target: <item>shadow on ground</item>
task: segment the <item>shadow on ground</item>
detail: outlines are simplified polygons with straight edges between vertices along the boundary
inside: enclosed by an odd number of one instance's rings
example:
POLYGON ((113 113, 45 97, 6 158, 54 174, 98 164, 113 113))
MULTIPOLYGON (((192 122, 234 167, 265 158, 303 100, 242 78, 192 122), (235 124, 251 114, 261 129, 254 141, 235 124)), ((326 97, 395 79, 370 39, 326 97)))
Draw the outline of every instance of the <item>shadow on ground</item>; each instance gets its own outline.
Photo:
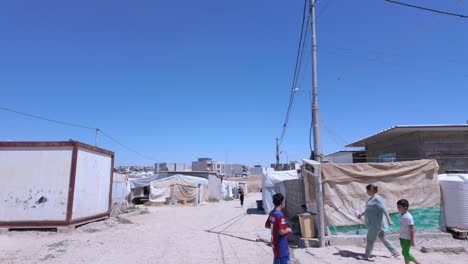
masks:
POLYGON ((342 257, 348 258, 352 258, 357 259, 362 257, 364 255, 361 253, 357 253, 352 251, 346 250, 339 250, 338 248, 338 252, 333 254, 334 255, 340 255, 342 257))
POLYGON ((247 210, 247 214, 250 214, 248 215, 252 214, 265 215, 265 214, 264 210, 259 210, 256 208, 248 208, 247 210))

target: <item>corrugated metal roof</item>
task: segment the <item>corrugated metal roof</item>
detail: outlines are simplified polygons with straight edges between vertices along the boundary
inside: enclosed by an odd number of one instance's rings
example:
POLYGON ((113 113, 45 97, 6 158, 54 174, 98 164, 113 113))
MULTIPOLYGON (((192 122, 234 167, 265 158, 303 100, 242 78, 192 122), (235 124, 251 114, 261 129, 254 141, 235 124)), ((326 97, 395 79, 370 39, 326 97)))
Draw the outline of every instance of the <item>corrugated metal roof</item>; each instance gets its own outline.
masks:
POLYGON ((400 136, 405 134, 410 133, 421 131, 433 132, 434 131, 441 131, 445 132, 450 131, 468 131, 468 124, 454 124, 450 125, 424 125, 394 126, 359 140, 351 143, 345 147, 366 147, 366 146, 380 141, 389 139, 400 136))

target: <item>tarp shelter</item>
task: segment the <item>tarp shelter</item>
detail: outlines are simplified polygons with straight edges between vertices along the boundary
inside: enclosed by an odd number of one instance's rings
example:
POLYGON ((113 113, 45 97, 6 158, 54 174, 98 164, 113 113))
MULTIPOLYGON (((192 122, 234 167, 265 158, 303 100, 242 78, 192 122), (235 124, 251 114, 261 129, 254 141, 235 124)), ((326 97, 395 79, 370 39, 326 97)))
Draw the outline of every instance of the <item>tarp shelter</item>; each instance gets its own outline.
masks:
POLYGON ((129 182, 128 181, 127 176, 123 174, 114 173, 113 175, 112 190, 112 200, 126 199, 130 192, 131 191, 129 182))
POLYGON ((299 178, 298 174, 296 170, 279 171, 275 171, 272 169, 267 169, 262 176, 262 193, 263 207, 266 213, 268 213, 275 208, 272 201, 272 196, 276 193, 281 193, 286 197, 286 193, 285 189, 284 184, 278 184, 287 180, 297 179, 299 178))
POLYGON ((232 181, 228 181, 224 180, 221 184, 221 194, 223 198, 230 197, 234 197, 234 191, 233 193, 234 183, 236 182, 232 181))
POLYGON ((151 202, 165 202, 168 197, 172 201, 177 202, 183 200, 189 202, 202 203, 208 201, 208 180, 200 177, 177 174, 166 178, 156 180, 151 182, 150 187, 150 193, 149 198, 151 202))
POLYGON ((11 228, 55 228, 67 226, 71 226, 106 218, 110 215, 114 153, 110 151, 75 141, 44 142, 0 142, 0 227, 11 228))
MULTIPOLYGON (((321 164, 322 169, 323 187, 323 195, 326 225, 333 226, 353 225, 362 223, 356 216, 364 211, 366 202, 369 197, 366 193, 365 186, 371 183, 375 185, 379 188, 379 194, 383 199, 389 213, 397 212, 396 202, 400 199, 408 199, 412 210, 413 209, 440 205, 440 191, 437 174, 439 166, 435 160, 416 160, 414 161, 375 163, 339 164, 327 163, 321 164)), ((315 197, 315 182, 309 179, 309 197, 315 197)))
POLYGON ((113 173, 112 192, 112 202, 111 215, 113 216, 121 214, 127 212, 128 203, 127 198, 131 191, 127 175, 123 174, 113 173))
POLYGON ((130 202, 134 202, 142 198, 147 199, 149 194, 150 185, 152 181, 159 179, 161 175, 155 174, 156 175, 152 175, 139 178, 135 178, 129 179, 129 185, 131 190, 129 200, 130 202))
POLYGON ((148 176, 139 178, 134 178, 129 180, 130 188, 132 189, 144 187, 149 186, 151 182, 156 180, 160 178, 159 174, 156 174, 148 176))

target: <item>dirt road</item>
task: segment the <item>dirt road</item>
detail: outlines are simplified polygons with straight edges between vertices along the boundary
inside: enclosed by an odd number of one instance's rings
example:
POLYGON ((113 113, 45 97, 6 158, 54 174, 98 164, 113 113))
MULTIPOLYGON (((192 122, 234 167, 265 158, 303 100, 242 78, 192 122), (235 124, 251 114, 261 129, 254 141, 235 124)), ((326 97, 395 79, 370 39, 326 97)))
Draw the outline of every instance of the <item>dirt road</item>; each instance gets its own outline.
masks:
MULTIPOLYGON (((258 214, 252 208, 256 207, 255 201, 261 198, 261 193, 249 193, 242 209, 238 200, 204 204, 199 206, 181 205, 149 207, 149 213, 125 217, 120 219, 112 218, 108 220, 89 224, 78 228, 71 233, 41 232, 34 231, 20 232, 10 232, 0 235, 0 263, 45 263, 110 263, 114 264, 127 263, 182 263, 225 264, 272 263, 273 256, 271 247, 262 242, 257 242, 257 233, 266 231, 263 226, 266 216, 258 214)), ((291 249, 295 264, 316 263, 368 263, 354 259, 356 255, 364 251, 364 245, 360 247, 354 246, 344 246, 323 248, 291 249)), ((465 263, 468 254, 423 253, 416 251, 414 255, 420 259, 422 263, 465 263)), ((388 259, 389 252, 378 244, 374 252, 377 256, 375 263, 403 263, 403 260, 388 259)))
POLYGON ((258 194, 248 194, 242 209, 238 200, 226 202, 210 203, 198 206, 184 205, 149 207, 149 214, 144 214, 132 216, 125 219, 112 219, 86 225, 78 228, 71 233, 65 234, 53 232, 10 232, 0 236, 0 263, 153 263, 211 263, 215 264, 262 263, 270 263, 272 258, 272 249, 264 243, 256 241, 258 230, 262 229, 266 216, 246 213, 249 206, 256 207, 255 200, 259 198, 258 194), (127 219, 132 223, 125 223, 127 219))

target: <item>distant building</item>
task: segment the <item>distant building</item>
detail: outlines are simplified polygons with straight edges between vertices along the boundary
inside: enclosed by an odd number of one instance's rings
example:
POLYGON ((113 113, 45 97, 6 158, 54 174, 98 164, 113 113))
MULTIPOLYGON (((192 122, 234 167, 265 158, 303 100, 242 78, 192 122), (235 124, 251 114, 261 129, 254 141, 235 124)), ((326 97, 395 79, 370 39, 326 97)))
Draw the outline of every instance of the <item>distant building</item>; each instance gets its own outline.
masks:
POLYGON ((186 169, 186 167, 184 163, 155 163, 154 166, 154 174, 159 174, 160 172, 164 172, 171 171, 169 172, 181 171, 185 171, 186 169))
POLYGON ((243 171, 245 166, 241 164, 227 164, 223 167, 225 167, 225 175, 229 177, 240 176, 242 176, 243 173, 247 173, 243 171))
POLYGON ((448 170, 468 170, 468 124, 462 124, 460 125, 426 125, 404 126, 395 126, 347 145, 346 147, 365 147, 366 153, 366 160, 369 162, 378 162, 401 161, 423 159, 436 159, 440 167, 438 173, 443 173, 448 170))
POLYGON ((260 165, 255 165, 249 169, 251 175, 262 175, 264 171, 264 168, 260 165))
POLYGON ((224 166, 224 162, 222 161, 215 161, 214 162, 212 158, 198 158, 198 160, 196 161, 192 161, 192 171, 209 171, 216 172, 220 174, 224 174, 225 173, 224 166))

